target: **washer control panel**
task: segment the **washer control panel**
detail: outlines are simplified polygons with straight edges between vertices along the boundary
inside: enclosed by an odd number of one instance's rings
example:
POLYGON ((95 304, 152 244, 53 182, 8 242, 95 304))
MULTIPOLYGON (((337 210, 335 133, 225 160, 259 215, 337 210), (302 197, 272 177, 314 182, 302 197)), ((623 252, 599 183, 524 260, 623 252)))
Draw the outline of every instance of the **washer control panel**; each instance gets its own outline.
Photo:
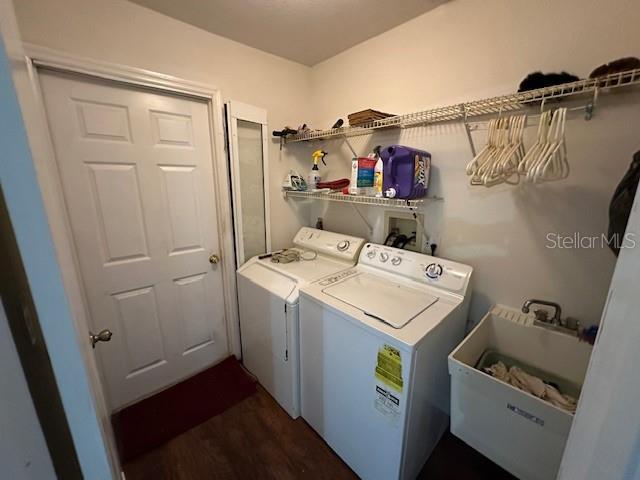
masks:
POLYGON ((294 238, 294 245, 302 249, 309 250, 346 260, 354 261, 356 260, 365 241, 364 239, 333 232, 307 227, 302 227, 298 232, 294 238))
POLYGON ((358 263, 405 276, 424 283, 430 284, 455 293, 464 293, 468 284, 472 271, 472 267, 452 261, 419 253, 371 243, 366 243, 361 251, 358 263))

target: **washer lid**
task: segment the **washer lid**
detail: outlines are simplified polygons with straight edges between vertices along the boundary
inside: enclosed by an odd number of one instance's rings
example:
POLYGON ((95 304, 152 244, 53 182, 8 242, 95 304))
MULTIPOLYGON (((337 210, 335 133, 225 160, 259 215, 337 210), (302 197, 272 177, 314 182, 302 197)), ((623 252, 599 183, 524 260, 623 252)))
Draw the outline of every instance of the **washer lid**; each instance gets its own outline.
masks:
POLYGON ((401 328, 423 312, 436 302, 438 298, 421 289, 413 287, 405 283, 399 283, 389 279, 367 273, 361 273, 341 282, 336 283, 323 289, 323 293, 346 303, 360 310, 367 315, 382 321, 395 328, 401 328))

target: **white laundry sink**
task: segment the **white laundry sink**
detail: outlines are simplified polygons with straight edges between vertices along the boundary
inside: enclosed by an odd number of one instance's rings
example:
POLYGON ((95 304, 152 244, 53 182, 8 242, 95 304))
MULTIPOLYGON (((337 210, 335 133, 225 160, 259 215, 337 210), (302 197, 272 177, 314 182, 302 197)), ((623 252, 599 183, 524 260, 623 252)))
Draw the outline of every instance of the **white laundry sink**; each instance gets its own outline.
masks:
POLYGON ((548 372, 548 379, 559 385, 562 392, 578 396, 585 376, 592 347, 573 336, 533 325, 534 315, 526 315, 515 309, 497 305, 481 320, 478 325, 450 355, 448 361, 451 378, 451 432, 468 444, 522 480, 552 480, 556 477, 573 418, 573 414, 495 378, 477 369, 478 361, 487 353, 517 360, 519 364, 529 366, 531 373, 548 372))

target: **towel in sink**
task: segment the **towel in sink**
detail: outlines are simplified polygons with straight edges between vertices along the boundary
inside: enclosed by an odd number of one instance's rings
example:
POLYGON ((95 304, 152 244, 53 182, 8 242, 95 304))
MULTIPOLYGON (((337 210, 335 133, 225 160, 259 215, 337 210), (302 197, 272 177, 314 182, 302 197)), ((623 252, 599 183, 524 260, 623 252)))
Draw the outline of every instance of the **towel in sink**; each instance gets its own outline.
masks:
POLYGON ((546 401, 557 407, 561 408, 574 414, 578 403, 572 396, 561 394, 556 388, 544 382, 539 378, 529 374, 520 368, 515 366, 507 369, 503 362, 498 362, 490 367, 483 368, 485 372, 500 380, 546 401))

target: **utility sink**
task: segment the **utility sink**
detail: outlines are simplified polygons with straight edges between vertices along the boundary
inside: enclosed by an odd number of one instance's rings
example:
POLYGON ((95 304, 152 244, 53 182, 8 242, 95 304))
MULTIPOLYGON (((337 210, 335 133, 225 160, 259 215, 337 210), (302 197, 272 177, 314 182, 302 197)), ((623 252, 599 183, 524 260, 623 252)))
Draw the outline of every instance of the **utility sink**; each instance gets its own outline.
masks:
POLYGON ((534 325, 534 316, 523 314, 518 310, 496 304, 457 348, 449 355, 448 362, 451 379, 451 429, 452 433, 508 471, 523 480, 552 480, 556 477, 573 418, 573 414, 495 378, 481 370, 482 366, 501 360, 508 366, 515 365, 560 387, 560 392, 579 397, 592 349, 591 345, 579 341, 576 336, 534 325))

